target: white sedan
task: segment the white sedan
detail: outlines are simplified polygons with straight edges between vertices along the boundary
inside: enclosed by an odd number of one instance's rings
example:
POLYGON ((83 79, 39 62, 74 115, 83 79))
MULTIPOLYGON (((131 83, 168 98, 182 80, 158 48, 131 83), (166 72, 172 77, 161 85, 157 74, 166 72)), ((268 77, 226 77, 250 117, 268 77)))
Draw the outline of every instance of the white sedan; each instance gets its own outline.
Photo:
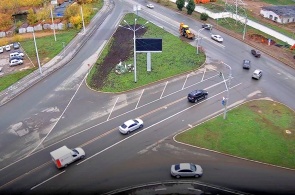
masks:
POLYGON ((223 42, 223 38, 219 35, 213 35, 212 33, 211 37, 212 39, 218 42, 223 42))
POLYGON ((146 6, 151 9, 155 8, 154 7, 154 5, 152 4, 147 4, 146 6))
POLYGON ((15 66, 23 64, 23 60, 18 59, 14 59, 10 61, 10 66, 15 66))
POLYGON ((123 134, 128 134, 133 131, 143 127, 143 121, 141 119, 137 118, 138 119, 132 119, 125 122, 120 126, 119 127, 119 131, 123 134))

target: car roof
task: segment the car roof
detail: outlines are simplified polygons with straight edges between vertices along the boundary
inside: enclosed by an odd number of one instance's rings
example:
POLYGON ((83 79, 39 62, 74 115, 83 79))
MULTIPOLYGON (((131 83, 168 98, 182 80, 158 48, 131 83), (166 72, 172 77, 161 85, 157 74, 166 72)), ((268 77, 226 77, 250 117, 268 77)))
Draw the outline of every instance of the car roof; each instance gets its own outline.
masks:
POLYGON ((182 169, 192 169, 190 168, 191 164, 192 163, 181 163, 179 165, 181 170, 182 169))
POLYGON ((243 60, 244 63, 250 63, 252 61, 248 60, 243 60))
POLYGON ((189 93, 195 95, 197 94, 202 93, 205 91, 203 90, 197 89, 199 90, 195 90, 189 93))
POLYGON ((128 126, 134 123, 134 120, 132 119, 129 120, 124 123, 126 126, 128 126))
POLYGON ((262 71, 260 69, 256 69, 254 72, 254 73, 258 73, 262 71))

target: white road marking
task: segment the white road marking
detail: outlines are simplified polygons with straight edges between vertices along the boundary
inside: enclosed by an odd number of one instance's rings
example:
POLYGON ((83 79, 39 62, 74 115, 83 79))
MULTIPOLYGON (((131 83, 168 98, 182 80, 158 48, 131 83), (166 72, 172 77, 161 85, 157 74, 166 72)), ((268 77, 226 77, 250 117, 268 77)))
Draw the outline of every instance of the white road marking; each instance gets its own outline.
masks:
POLYGON ((60 173, 54 176, 53 176, 46 180, 32 187, 30 190, 32 190, 43 184, 52 179, 64 173, 66 171, 64 171, 60 173))
POLYGON ((137 108, 139 103, 145 89, 143 89, 138 101, 135 107, 136 110, 137 108))
MULTIPOLYGON (((147 127, 145 127, 140 131, 133 134, 115 143, 100 151, 91 156, 90 156, 86 159, 76 164, 79 165, 87 161, 104 152, 108 150, 125 141, 129 139, 130 139, 138 134, 143 132, 151 128, 152 127, 157 125, 163 122, 188 110, 200 104, 202 102, 198 102, 200 103, 197 103, 176 113, 162 120, 151 125, 147 127)), ((225 90, 205 100, 206 101, 219 95, 225 92, 225 90)), ((206 89, 208 89, 207 87, 206 89)), ((221 110, 223 110, 222 108, 221 110)))
POLYGON ((168 83, 168 80, 165 85, 161 95, 160 98, 161 99, 165 90, 168 83))
POLYGON ((109 115, 107 119, 107 121, 108 121, 111 115, 111 113, 112 113, 115 106, 119 98, 120 97, 118 97, 109 115))
POLYGON ((48 136, 52 131, 62 117, 63 115, 66 111, 73 99, 76 95, 82 84, 86 78, 88 74, 89 73, 87 73, 81 82, 79 86, 72 97, 64 110, 56 122, 48 133, 40 142, 26 157, 30 156, 43 142, 48 136))

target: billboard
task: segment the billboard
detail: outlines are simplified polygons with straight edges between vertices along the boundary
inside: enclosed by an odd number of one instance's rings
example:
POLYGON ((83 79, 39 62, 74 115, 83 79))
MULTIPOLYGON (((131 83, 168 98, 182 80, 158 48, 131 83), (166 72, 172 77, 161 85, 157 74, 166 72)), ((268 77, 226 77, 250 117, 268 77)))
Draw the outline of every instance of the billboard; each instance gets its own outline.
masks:
POLYGON ((136 52, 162 52, 162 39, 156 38, 137 38, 136 41, 136 52))

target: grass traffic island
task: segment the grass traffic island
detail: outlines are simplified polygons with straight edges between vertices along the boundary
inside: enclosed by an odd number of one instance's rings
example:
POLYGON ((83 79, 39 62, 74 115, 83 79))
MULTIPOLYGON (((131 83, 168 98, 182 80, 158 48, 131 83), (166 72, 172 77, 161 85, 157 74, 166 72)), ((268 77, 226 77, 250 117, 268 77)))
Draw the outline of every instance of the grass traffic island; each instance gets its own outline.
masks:
MULTIPOLYGON (((87 78, 87 83, 92 89, 107 92, 121 92, 137 88, 154 82, 190 71, 195 70, 201 66, 205 61, 205 57, 204 53, 196 54, 196 47, 193 46, 187 43, 193 41, 182 37, 175 36, 167 32, 163 29, 151 23, 146 24, 145 27, 136 31, 136 38, 162 38, 162 52, 158 53, 151 53, 151 63, 152 69, 149 73, 146 66, 147 60, 147 53, 137 53, 137 83, 134 82, 134 71, 118 74, 115 71, 116 65, 121 61, 124 65, 133 64, 134 57, 133 56, 133 31, 126 29, 130 27, 123 21, 125 20, 133 29, 135 16, 134 14, 128 14, 122 19, 121 25, 125 27, 118 27, 118 28, 100 56, 98 60, 91 70, 87 78)), ((139 17, 138 16, 135 29, 140 28, 147 21, 139 17)))
POLYGON ((255 101, 248 102, 234 109, 230 110, 227 114, 227 119, 223 120, 223 115, 221 115, 197 126, 187 131, 181 133, 175 136, 176 141, 189 144, 195 146, 212 150, 248 159, 262 162, 284 167, 295 169, 295 114, 293 110, 280 103, 267 100, 253 100, 255 101))

